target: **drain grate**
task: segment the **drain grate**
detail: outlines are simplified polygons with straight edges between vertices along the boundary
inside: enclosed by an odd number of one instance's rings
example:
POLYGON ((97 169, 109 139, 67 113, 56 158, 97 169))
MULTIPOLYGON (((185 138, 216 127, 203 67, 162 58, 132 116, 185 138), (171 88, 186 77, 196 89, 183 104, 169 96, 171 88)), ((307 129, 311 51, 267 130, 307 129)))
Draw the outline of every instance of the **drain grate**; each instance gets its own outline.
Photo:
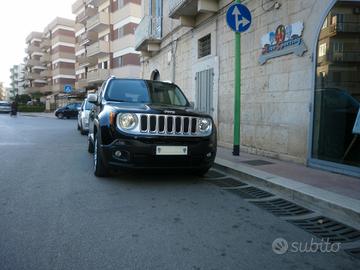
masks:
POLYGON ((276 216, 295 216, 307 214, 312 213, 312 211, 311 211, 291 202, 278 198, 280 199, 276 199, 268 201, 254 201, 253 203, 259 207, 269 211, 276 216))
POLYGON ((328 218, 324 217, 316 217, 318 218, 313 218, 301 220, 288 220, 293 224, 315 235, 320 238, 327 239, 331 242, 342 242, 344 243, 359 240, 360 238, 360 232, 348 226, 332 220, 328 218))
POLYGON ((248 161, 243 161, 241 162, 252 166, 257 166, 268 165, 275 164, 273 163, 268 161, 262 160, 246 160, 248 161))
POLYGON ((350 249, 344 251, 355 258, 360 259, 360 248, 356 248, 354 249, 350 249))
POLYGON ((244 188, 239 189, 235 189, 229 190, 229 191, 245 199, 260 199, 270 197, 274 195, 270 193, 262 190, 255 187, 246 187, 244 188))
POLYGON ((203 177, 206 178, 216 178, 223 177, 226 175, 224 174, 223 174, 217 171, 211 170, 210 171, 206 173, 203 177))
POLYGON ((221 187, 225 188, 226 187, 238 187, 245 186, 246 184, 242 182, 236 180, 232 178, 223 178, 225 179, 210 180, 206 180, 207 182, 215 185, 221 187))

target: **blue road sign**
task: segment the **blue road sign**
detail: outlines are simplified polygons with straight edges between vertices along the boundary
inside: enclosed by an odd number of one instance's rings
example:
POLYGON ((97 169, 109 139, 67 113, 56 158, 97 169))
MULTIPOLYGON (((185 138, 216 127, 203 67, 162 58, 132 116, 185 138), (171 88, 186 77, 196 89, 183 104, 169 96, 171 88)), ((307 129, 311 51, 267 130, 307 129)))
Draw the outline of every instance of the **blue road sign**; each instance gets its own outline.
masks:
POLYGON ((70 85, 65 85, 64 88, 64 92, 67 93, 71 93, 72 91, 72 86, 70 85))
POLYGON ((243 32, 248 30, 251 24, 252 18, 251 14, 248 8, 242 4, 236 3, 229 7, 226 16, 227 24, 233 31, 238 32, 243 32))

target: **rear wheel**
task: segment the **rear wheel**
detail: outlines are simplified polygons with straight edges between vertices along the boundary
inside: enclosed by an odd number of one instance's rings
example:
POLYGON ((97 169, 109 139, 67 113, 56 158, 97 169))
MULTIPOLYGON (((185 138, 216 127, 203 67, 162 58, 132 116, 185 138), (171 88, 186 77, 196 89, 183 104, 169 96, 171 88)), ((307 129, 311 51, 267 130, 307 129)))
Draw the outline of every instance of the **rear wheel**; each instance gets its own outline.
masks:
POLYGON ((64 117, 63 113, 59 113, 57 117, 60 119, 63 119, 64 117))
POLYGON ((207 168, 201 168, 194 171, 195 175, 202 177, 210 170, 210 167, 205 167, 207 168))
POLYGON ((99 142, 97 138, 95 138, 94 145, 94 172, 95 176, 100 177, 104 177, 108 175, 108 172, 103 160, 102 154, 100 150, 100 146, 99 142))

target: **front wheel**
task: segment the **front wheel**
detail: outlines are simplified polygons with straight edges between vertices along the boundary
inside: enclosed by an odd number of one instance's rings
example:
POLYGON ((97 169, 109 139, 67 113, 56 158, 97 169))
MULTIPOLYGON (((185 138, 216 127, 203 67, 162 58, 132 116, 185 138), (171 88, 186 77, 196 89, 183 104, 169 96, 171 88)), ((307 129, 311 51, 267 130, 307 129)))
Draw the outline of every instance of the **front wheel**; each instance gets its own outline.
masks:
POLYGON ((63 119, 64 117, 63 113, 59 113, 57 117, 59 118, 57 119, 63 119))
POLYGON ((94 146, 93 141, 92 143, 89 137, 88 140, 88 152, 92 154, 93 152, 94 154, 94 146))
POLYGON ((99 142, 97 138, 95 138, 94 145, 94 175, 98 177, 104 177, 108 175, 108 172, 103 160, 102 154, 100 150, 100 146, 99 142))

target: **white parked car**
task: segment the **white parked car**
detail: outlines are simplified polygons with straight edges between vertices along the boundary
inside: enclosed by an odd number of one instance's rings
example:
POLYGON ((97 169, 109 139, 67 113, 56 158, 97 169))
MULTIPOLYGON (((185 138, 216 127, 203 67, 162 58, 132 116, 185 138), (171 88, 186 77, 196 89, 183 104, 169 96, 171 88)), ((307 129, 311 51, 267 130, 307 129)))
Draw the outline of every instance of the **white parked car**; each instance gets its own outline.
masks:
POLYGON ((10 113, 11 111, 11 104, 8 102, 4 101, 0 101, 0 113, 10 113))
POLYGON ((93 104, 89 103, 86 98, 79 109, 78 118, 78 122, 77 126, 82 135, 86 135, 88 133, 89 129, 89 116, 91 111, 93 107, 93 104))

